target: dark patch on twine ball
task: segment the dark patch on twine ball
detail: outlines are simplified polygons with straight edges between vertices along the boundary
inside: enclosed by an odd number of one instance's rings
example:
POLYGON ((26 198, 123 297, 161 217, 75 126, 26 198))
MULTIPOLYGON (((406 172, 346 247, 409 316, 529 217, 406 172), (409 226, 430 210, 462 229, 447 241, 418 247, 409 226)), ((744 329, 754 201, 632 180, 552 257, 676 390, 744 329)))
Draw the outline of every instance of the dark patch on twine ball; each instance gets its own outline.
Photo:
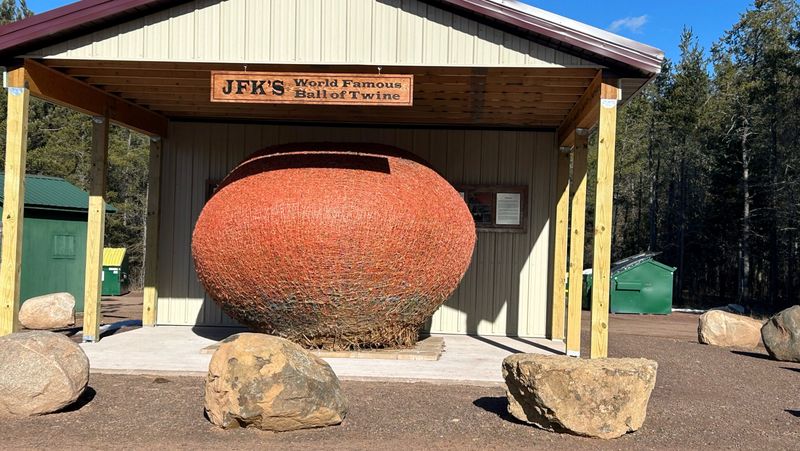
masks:
POLYGON ((472 217, 458 192, 420 158, 396 148, 377 144, 304 143, 276 146, 252 154, 225 178, 201 212, 193 233, 192 251, 198 277, 208 293, 230 317, 257 331, 280 336, 306 346, 333 349, 368 347, 409 347, 416 342, 421 326, 454 291, 470 263, 477 235, 472 217))

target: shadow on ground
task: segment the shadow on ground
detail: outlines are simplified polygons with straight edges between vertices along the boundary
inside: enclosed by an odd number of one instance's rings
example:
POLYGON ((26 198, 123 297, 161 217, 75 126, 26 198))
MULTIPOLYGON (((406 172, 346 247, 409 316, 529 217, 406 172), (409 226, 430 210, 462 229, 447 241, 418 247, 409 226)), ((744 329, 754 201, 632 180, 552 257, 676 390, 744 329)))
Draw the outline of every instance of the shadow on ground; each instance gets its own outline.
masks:
POLYGON ((249 329, 241 327, 233 327, 221 326, 217 327, 211 326, 192 326, 192 332, 196 335, 208 339, 216 341, 221 341, 232 335, 240 333, 253 332, 249 329))
POLYGON ((800 410, 795 410, 787 409, 786 412, 795 417, 796 417, 800 418, 800 410))
POLYGON ((76 412, 82 408, 90 403, 95 397, 97 393, 95 389, 91 387, 87 387, 74 403, 73 403, 57 412, 59 413, 76 412))
POLYGON ((767 360, 771 360, 771 359, 768 354, 764 354, 760 353, 743 351, 737 351, 733 350, 735 351, 731 351, 731 353, 743 356, 767 360))
POLYGON ((501 397, 485 397, 479 398, 473 401, 473 405, 497 416, 504 420, 514 423, 524 425, 528 425, 525 423, 512 416, 508 411, 508 401, 506 397, 499 396, 501 397))
POLYGON ((558 350, 536 342, 519 337, 509 337, 509 338, 531 346, 547 352, 553 354, 559 355, 564 353, 558 350))

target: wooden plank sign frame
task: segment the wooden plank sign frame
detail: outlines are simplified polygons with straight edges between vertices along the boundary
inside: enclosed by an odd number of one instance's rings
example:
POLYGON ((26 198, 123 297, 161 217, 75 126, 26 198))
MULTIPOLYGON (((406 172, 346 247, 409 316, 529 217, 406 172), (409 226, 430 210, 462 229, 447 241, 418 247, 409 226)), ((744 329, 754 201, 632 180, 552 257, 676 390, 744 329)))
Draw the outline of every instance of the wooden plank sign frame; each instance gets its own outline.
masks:
POLYGON ((413 106, 413 75, 391 74, 351 74, 317 73, 262 72, 226 71, 211 71, 211 102, 238 103, 295 104, 351 105, 362 106, 413 106))

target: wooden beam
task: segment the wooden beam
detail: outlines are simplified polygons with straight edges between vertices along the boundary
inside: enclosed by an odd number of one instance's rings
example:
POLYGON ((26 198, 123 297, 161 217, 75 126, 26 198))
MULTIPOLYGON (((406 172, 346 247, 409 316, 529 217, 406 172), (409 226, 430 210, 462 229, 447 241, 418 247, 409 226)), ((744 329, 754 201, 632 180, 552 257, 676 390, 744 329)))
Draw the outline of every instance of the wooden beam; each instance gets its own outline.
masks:
POLYGON ((608 327, 612 229, 612 221, 617 108, 619 89, 614 85, 603 82, 601 89, 601 94, 598 133, 598 148, 594 248, 592 299, 591 326, 591 358, 605 358, 608 354, 608 327))
POLYGON ((565 313, 567 249, 569 209, 569 189, 570 153, 558 151, 557 164, 556 193, 557 199, 554 224, 553 277, 551 323, 551 340, 563 340, 565 336, 565 313))
POLYGON ((19 329, 18 317, 20 304, 20 276, 22 253, 22 240, 24 213, 24 201, 29 105, 29 90, 24 88, 20 78, 24 77, 24 69, 19 68, 9 73, 9 82, 7 108, 7 123, 2 228, 2 262, 0 266, 0 336, 11 334, 19 329))
MULTIPOLYGON (((138 69, 142 71, 171 71, 171 73, 187 71, 189 72, 219 70, 241 70, 242 63, 149 61, 122 61, 63 59, 46 59, 41 62, 51 67, 61 68, 126 69, 138 69)), ((598 70, 594 68, 533 68, 525 67, 515 68, 493 67, 486 70, 485 76, 492 77, 510 76, 531 78, 546 77, 575 78, 592 78, 598 70)), ((339 65, 335 64, 321 65, 307 64, 303 65, 293 64, 250 64, 247 71, 319 72, 361 73, 365 71, 374 71, 374 67, 361 65, 339 65)), ((393 73, 400 74, 411 73, 416 76, 437 75, 446 75, 463 76, 471 74, 472 67, 458 67, 388 66, 383 68, 383 73, 393 73)))
POLYGON ((107 116, 115 123, 151 136, 166 136, 168 121, 165 117, 138 105, 106 92, 35 61, 26 58, 24 62, 26 84, 32 94, 50 102, 71 108, 92 116, 107 116))
POLYGON ((559 146, 572 146, 574 143, 574 133, 576 129, 590 129, 594 127, 598 120, 600 101, 600 94, 603 77, 602 71, 599 71, 580 99, 568 114, 558 130, 558 140, 559 146))
POLYGON ((83 332, 83 342, 97 342, 100 338, 99 329, 101 318, 102 259, 104 246, 105 216, 106 207, 104 197, 106 192, 108 143, 109 135, 109 121, 107 116, 93 117, 92 140, 92 162, 90 170, 89 211, 87 230, 87 238, 83 332))
POLYGON ((162 139, 152 137, 150 146, 148 178, 147 207, 145 249, 145 267, 142 322, 144 326, 155 326, 157 319, 158 292, 157 285, 158 240, 160 221, 160 194, 161 172, 162 139))
POLYGON ((569 289, 567 307, 567 325, 566 350, 568 356, 579 357, 581 348, 581 323, 583 288, 583 272, 585 236, 585 213, 587 182, 588 133, 577 133, 573 155, 571 216, 570 220, 569 283, 569 289))

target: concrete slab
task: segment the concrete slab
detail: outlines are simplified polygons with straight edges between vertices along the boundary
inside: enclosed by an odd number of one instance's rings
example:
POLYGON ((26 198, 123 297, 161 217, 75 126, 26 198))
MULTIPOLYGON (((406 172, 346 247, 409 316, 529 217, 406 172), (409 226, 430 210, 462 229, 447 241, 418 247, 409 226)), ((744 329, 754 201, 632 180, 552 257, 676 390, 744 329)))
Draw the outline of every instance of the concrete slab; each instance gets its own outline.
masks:
MULTIPOLYGON (((413 348, 407 349, 365 349, 342 351, 312 350, 311 352, 321 358, 376 359, 387 360, 428 360, 435 361, 439 359, 444 349, 444 339, 440 336, 429 336, 419 340, 413 348)), ((212 354, 220 347, 219 343, 201 349, 202 354, 212 354)))
MULTIPOLYGON (((502 383, 501 362, 507 356, 514 353, 564 354, 564 342, 540 339, 505 337, 481 337, 457 335, 433 335, 444 339, 445 349, 438 361, 334 358, 324 358, 342 380, 376 380, 483 385, 498 385, 502 383)), ((202 349, 212 345, 230 335, 242 331, 222 328, 196 328, 176 326, 162 326, 134 330, 107 337, 96 343, 85 343, 81 345, 89 358, 92 372, 99 373, 170 375, 205 375, 212 355, 200 353, 202 349)))

